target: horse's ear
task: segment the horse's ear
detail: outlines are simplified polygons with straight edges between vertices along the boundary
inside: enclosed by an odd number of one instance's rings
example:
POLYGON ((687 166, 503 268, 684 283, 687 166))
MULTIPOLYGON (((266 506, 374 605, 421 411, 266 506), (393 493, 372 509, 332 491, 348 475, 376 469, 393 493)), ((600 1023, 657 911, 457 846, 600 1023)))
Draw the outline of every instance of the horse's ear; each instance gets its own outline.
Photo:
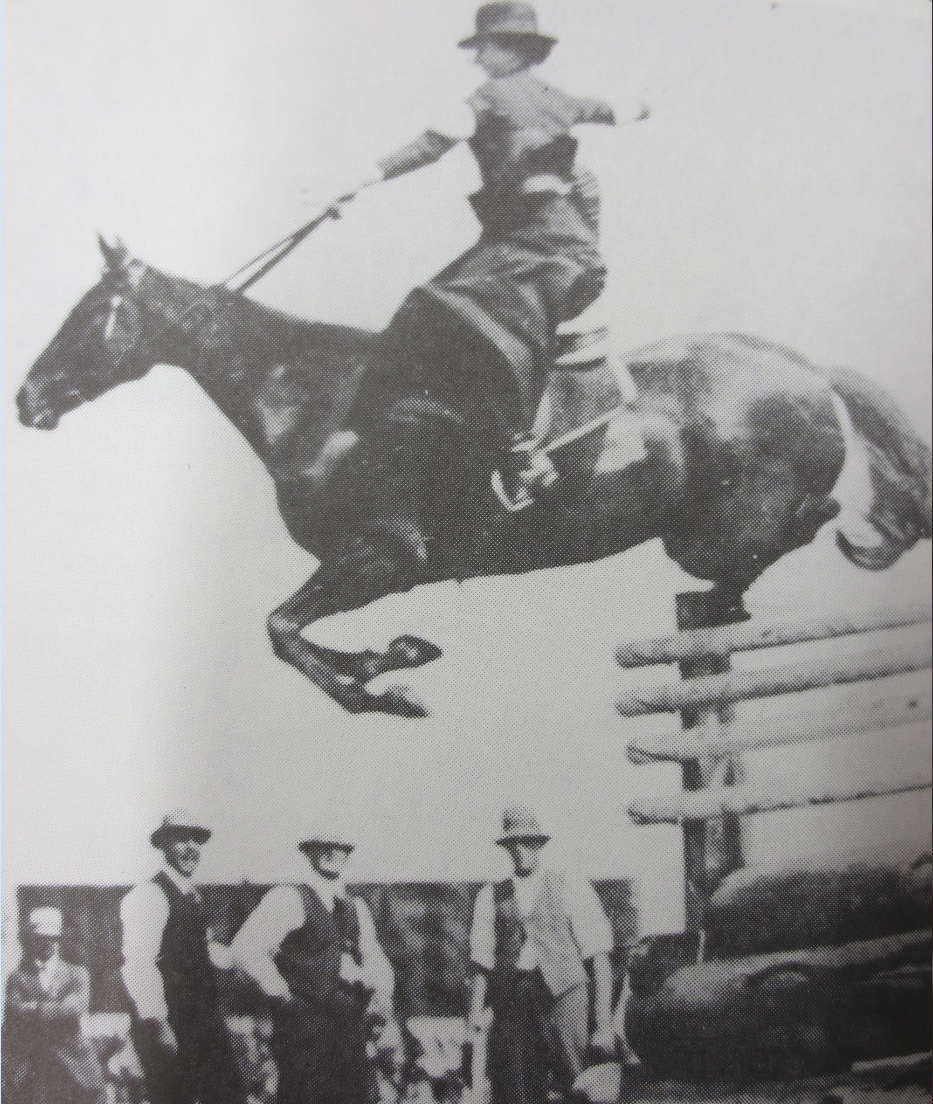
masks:
POLYGON ((119 237, 116 237, 112 245, 107 242, 102 235, 98 233, 98 244, 108 269, 117 270, 124 268, 129 257, 129 250, 119 237))

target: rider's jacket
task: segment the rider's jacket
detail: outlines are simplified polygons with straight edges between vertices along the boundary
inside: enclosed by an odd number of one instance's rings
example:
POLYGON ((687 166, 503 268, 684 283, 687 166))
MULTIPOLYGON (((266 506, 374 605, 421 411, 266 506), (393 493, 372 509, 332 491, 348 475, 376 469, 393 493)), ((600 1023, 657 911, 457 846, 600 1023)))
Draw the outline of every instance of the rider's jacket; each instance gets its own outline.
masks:
MULTIPOLYGON (((510 197, 571 192, 575 182, 574 162, 577 142, 570 134, 571 127, 584 123, 615 124, 614 110, 605 102, 597 99, 572 96, 541 81, 526 69, 506 77, 490 79, 467 100, 475 119, 474 128, 468 142, 477 161, 484 187, 473 199, 473 205, 485 227, 494 215, 498 221, 511 208, 510 197)), ((432 128, 378 163, 386 179, 414 170, 439 159, 463 137, 432 128)))

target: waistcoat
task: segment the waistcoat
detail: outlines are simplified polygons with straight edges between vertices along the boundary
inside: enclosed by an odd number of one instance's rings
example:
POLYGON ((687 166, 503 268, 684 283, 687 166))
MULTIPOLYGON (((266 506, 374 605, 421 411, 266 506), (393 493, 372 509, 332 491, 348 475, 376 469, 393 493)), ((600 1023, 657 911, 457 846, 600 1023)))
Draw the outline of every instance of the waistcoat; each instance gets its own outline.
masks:
POLYGON ((545 871, 540 891, 530 914, 524 919, 516 902, 513 881, 509 879, 494 886, 496 954, 494 977, 497 985, 508 984, 516 976, 518 959, 523 943, 527 939, 534 943, 537 951, 539 972, 552 996, 557 997, 577 986, 587 982, 588 977, 579 948, 574 937, 571 922, 562 902, 563 877, 551 871, 545 871))
POLYGON ((359 917, 353 901, 342 897, 336 898, 333 913, 328 911, 316 893, 308 885, 299 885, 295 887, 301 896, 305 914, 305 924, 286 937, 275 959, 276 966, 294 995, 313 1000, 329 995, 336 987, 339 979, 342 954, 349 953, 358 964, 361 960, 359 917))
POLYGON ((164 872, 159 872, 152 880, 165 894, 169 907, 169 915, 163 932, 157 965, 162 977, 167 1008, 172 1021, 193 1021, 207 1012, 215 1013, 217 1009, 218 990, 208 952, 207 927, 199 898, 195 893, 184 894, 164 872))

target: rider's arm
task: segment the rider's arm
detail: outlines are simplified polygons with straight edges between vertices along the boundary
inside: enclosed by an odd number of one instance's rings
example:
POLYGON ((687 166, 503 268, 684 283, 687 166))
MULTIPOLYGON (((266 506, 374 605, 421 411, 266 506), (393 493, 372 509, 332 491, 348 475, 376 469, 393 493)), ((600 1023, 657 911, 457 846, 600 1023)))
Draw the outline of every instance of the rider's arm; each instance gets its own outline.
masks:
POLYGON ((467 103, 460 103, 451 106, 443 115, 432 120, 432 124, 417 138, 377 161, 377 172, 381 173, 383 179, 390 179, 434 163, 461 142, 471 138, 475 129, 475 115, 467 103))
POLYGON ((626 101, 621 107, 615 108, 606 102, 595 98, 579 98, 578 103, 578 123, 591 123, 607 125, 624 125, 628 123, 640 121, 649 117, 650 111, 648 105, 641 101, 635 100, 626 101))

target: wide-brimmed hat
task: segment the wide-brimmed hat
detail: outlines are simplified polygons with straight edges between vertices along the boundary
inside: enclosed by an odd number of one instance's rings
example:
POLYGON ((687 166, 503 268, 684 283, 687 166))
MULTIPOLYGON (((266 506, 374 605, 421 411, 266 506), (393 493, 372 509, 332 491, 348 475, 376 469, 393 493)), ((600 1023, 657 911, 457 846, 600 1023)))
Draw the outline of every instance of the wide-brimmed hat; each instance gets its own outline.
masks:
POLYGON ((508 38, 534 42, 548 49, 556 43, 557 39, 539 32, 536 11, 530 4, 513 0, 485 4, 478 9, 475 21, 475 34, 458 42, 461 48, 471 48, 490 38, 508 38))
POLYGON ((33 937, 42 938, 61 939, 63 930, 63 920, 62 913, 59 909, 52 907, 39 907, 30 911, 26 926, 26 932, 33 937))
POLYGON ((331 825, 320 828, 314 828, 298 842, 298 849, 303 851, 315 847, 333 847, 353 851, 356 845, 345 831, 331 825))
POLYGON ((211 831, 188 811, 183 809, 179 809, 168 813, 150 837, 151 844, 157 848, 161 848, 168 840, 181 837, 190 838, 201 844, 206 843, 211 836, 211 831))
POLYGON ((530 842, 545 843, 550 839, 550 835, 544 831, 534 811, 527 807, 520 806, 506 809, 502 815, 502 824, 501 835, 495 842, 502 847, 513 842, 530 842))

